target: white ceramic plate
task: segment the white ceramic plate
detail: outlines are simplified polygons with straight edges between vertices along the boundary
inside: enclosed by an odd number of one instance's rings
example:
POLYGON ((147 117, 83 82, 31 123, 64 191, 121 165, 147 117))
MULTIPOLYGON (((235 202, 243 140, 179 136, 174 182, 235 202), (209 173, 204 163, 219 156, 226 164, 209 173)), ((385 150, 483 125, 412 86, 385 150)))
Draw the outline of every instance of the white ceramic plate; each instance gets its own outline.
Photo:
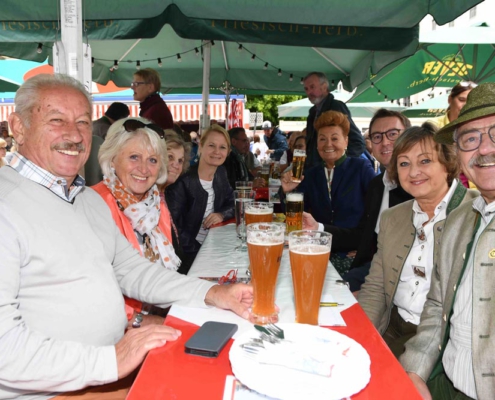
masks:
POLYGON ((259 337, 259 333, 254 327, 237 338, 231 348, 229 356, 234 374, 239 381, 255 391, 274 398, 286 400, 315 399, 335 400, 348 397, 361 391, 368 383, 370 379, 370 359, 368 354, 362 346, 351 338, 334 331, 316 326, 301 324, 278 324, 284 331, 286 339, 293 341, 304 341, 310 338, 320 338, 331 341, 331 345, 339 349, 345 349, 345 355, 339 356, 335 361, 330 378, 299 371, 282 366, 262 364, 247 356, 241 346, 252 338, 259 337))

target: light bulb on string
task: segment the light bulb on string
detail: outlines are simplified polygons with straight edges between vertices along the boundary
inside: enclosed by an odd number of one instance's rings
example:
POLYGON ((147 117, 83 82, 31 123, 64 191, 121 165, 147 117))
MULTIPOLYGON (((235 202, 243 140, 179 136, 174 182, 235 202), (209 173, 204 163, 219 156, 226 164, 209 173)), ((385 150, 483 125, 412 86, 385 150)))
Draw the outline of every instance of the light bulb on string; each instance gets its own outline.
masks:
POLYGON ((39 54, 41 54, 43 50, 43 46, 42 43, 39 43, 37 47, 36 53, 37 52, 39 54))
POLYGON ((290 74, 289 81, 293 81, 293 74, 290 74))
POLYGON ((268 69, 268 65, 269 65, 267 61, 264 65, 263 69, 266 70, 268 69))
POLYGON ((255 61, 256 57, 256 56, 254 53, 251 58, 251 61, 255 61))
POLYGON ((115 60, 114 61, 113 69, 116 70, 119 68, 118 62, 119 61, 115 60))
POLYGON ((157 60, 159 68, 160 67, 164 66, 163 65, 161 58, 158 58, 157 60))
POLYGON ((177 55, 177 60, 178 62, 182 62, 182 59, 180 54, 178 52, 177 55))
POLYGON ((240 52, 244 49, 243 48, 242 44, 239 44, 238 49, 239 53, 240 52))
POLYGON ((281 76, 282 75, 282 71, 280 68, 278 71, 278 76, 281 76))
POLYGON ((195 48, 195 55, 198 56, 199 56, 200 52, 199 52, 198 48, 195 48))
POLYGON ((91 63, 92 67, 94 67, 95 61, 94 57, 91 58, 91 63))
POLYGON ((140 70, 141 66, 141 64, 139 60, 137 61, 136 62, 136 69, 139 70, 140 70))

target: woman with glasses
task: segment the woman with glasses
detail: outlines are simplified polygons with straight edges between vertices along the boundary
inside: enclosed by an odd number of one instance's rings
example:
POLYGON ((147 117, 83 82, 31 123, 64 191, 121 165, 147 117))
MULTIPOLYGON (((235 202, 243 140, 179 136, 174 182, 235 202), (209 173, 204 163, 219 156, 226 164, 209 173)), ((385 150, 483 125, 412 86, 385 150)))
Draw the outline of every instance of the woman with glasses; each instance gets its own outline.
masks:
MULTIPOLYGON (((177 234, 166 205, 161 201, 157 185, 165 183, 167 179, 168 154, 163 131, 160 127, 144 119, 127 118, 117 121, 110 127, 105 140, 100 148, 98 157, 104 176, 103 181, 92 187, 102 197, 109 207, 115 222, 121 232, 140 253, 151 261, 159 263, 165 268, 181 272, 181 256, 177 234)), ((164 310, 142 304, 132 299, 126 299, 126 304, 134 309, 135 313, 150 311, 154 314, 165 315, 164 310)), ((144 322, 163 323, 163 318, 154 315, 145 318, 144 322)), ((128 314, 131 318, 132 323, 132 314, 128 314)))
POLYGON ((415 198, 382 212, 380 222, 377 251, 373 258, 369 274, 358 295, 358 301, 397 358, 404 352, 404 344, 415 334, 430 286, 431 276, 436 260, 436 246, 440 242, 444 223, 449 213, 461 204, 477 196, 479 192, 466 189, 457 179, 459 168, 456 155, 452 146, 434 143, 435 126, 426 122, 422 127, 409 127, 395 142, 391 161, 388 169, 391 181, 400 183, 401 187, 415 198))
POLYGON ((181 244, 184 250, 186 263, 190 266, 195 258, 210 228, 214 225, 234 217, 234 194, 228 180, 227 173, 223 164, 230 151, 230 140, 228 132, 218 125, 212 125, 201 137, 199 147, 200 156, 198 165, 192 167, 172 185, 166 188, 166 200, 174 221, 178 228, 181 244))
POLYGON ((131 83, 131 87, 133 91, 133 96, 135 100, 140 102, 140 116, 153 122, 163 129, 173 129, 173 117, 165 102, 160 96, 161 80, 158 72, 150 68, 146 68, 135 72, 131 83))
MULTIPOLYGON (((305 176, 300 184, 291 181, 291 171, 282 176, 282 189, 284 193, 294 190, 304 193, 304 210, 311 214, 315 220, 323 224, 334 225, 341 228, 353 228, 358 225, 364 210, 364 199, 370 182, 375 176, 375 172, 368 160, 346 156, 350 123, 348 117, 340 112, 332 111, 326 111, 315 121, 315 128, 317 132, 317 150, 324 163, 306 171, 305 176)), ((342 275, 348 271, 352 262, 352 258, 347 257, 346 253, 337 253, 333 252, 330 259, 338 272, 342 275)), ((285 195, 281 192, 281 201, 285 195)))

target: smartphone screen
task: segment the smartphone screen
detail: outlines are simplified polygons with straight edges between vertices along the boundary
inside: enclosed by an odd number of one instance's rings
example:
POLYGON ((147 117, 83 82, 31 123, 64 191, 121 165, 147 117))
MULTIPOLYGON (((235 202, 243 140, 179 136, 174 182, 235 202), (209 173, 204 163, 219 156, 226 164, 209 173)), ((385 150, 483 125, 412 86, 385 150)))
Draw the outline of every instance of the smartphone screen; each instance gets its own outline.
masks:
POLYGON ((191 354, 206 357, 217 357, 230 338, 234 335, 238 328, 236 324, 225 323, 213 321, 207 321, 200 328, 185 344, 185 352, 191 354))

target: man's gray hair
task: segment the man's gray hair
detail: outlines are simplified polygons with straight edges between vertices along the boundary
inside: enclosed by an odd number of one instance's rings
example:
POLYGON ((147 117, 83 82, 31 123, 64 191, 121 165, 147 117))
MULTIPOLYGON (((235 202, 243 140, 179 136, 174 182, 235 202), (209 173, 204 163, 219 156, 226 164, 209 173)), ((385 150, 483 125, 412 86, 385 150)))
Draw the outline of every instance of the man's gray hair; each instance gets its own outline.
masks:
POLYGON ((306 75, 303 79, 303 81, 305 81, 312 76, 315 76, 319 78, 320 84, 326 84, 328 88, 329 84, 329 83, 328 79, 324 73, 320 72, 310 72, 310 73, 306 75))
POLYGON ((35 106, 39 105, 40 101, 39 97, 41 90, 56 88, 72 88, 79 91, 85 96, 88 101, 91 115, 92 117, 92 101, 91 96, 80 82, 70 76, 61 74, 39 74, 27 80, 17 91, 15 97, 15 112, 19 114, 24 123, 28 128, 30 124, 31 113, 35 106))
POLYGON ((156 183, 161 184, 166 182, 167 178, 168 155, 166 141, 159 136, 155 131, 149 128, 140 128, 131 132, 126 131, 123 125, 127 120, 132 119, 141 121, 146 124, 151 123, 147 119, 141 118, 125 118, 117 121, 110 126, 105 140, 99 150, 98 158, 103 174, 107 177, 112 176, 112 162, 116 156, 120 153, 125 145, 133 138, 140 137, 150 153, 154 153, 159 157, 161 165, 156 183))

